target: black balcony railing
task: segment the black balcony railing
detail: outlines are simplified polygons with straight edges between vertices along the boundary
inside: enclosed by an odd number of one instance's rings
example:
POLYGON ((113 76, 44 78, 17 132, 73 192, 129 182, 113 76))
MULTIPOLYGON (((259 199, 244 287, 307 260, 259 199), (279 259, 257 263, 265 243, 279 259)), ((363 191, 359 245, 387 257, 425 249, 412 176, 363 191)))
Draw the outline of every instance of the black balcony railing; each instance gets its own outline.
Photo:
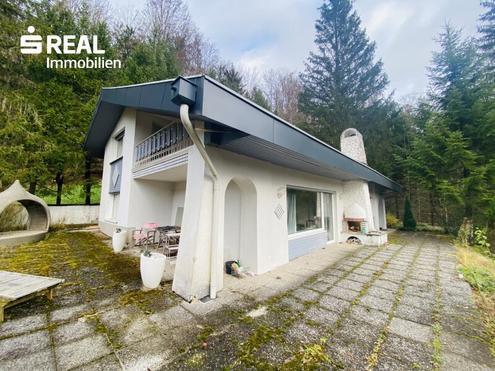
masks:
POLYGON ((180 123, 175 123, 173 124, 161 129, 145 139, 135 147, 135 166, 141 166, 171 154, 192 145, 192 141, 180 123))

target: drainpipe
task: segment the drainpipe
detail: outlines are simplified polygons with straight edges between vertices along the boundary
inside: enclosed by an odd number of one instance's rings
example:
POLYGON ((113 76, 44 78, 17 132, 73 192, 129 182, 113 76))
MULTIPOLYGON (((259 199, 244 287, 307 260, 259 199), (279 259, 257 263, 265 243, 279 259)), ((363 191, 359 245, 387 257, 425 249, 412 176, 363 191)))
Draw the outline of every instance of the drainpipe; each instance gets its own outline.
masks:
POLYGON ((217 255, 218 232, 217 223, 217 214, 215 211, 215 196, 217 193, 217 184, 218 174, 207 152, 204 144, 199 137, 192 124, 189 117, 189 108, 188 104, 180 104, 180 118, 184 127, 206 163, 211 173, 211 177, 213 182, 212 205, 212 228, 211 233, 212 237, 210 261, 210 299, 216 299, 217 283, 216 267, 217 255))

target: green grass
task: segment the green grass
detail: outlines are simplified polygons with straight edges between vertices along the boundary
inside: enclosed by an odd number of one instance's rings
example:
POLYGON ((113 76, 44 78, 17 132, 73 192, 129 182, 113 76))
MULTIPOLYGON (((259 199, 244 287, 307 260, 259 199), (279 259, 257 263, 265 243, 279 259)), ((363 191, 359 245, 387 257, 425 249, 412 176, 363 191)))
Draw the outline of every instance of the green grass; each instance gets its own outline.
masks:
POLYGON ((471 286, 479 291, 487 294, 491 294, 495 293, 495 276, 491 272, 486 269, 482 267, 469 266, 459 268, 459 271, 463 274, 465 278, 471 286))
MULTIPOLYGON (((82 184, 77 184, 73 185, 64 185, 62 195, 62 204, 67 205, 84 204, 85 200, 85 196, 84 187, 82 184)), ((56 204, 56 189, 54 188, 52 189, 46 188, 41 190, 37 195, 45 200, 46 204, 52 205, 56 204)), ((100 202, 101 184, 93 184, 91 191, 91 204, 97 204, 100 202)))

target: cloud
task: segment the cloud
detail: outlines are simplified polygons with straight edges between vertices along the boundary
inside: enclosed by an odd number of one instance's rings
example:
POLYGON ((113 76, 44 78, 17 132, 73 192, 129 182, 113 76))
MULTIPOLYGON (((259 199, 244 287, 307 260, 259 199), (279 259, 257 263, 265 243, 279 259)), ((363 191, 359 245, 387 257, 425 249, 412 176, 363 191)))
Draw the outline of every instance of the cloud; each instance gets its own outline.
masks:
MULTIPOLYGON (((310 50, 314 50, 314 24, 319 15, 318 8, 323 0, 252 0, 248 1, 234 0, 186 0, 193 20, 204 35, 218 47, 222 58, 233 62, 244 68, 257 69, 261 72, 270 69, 282 69, 292 71, 302 71, 310 50)), ((437 47, 434 40, 447 20, 464 30, 464 35, 474 35, 476 31, 476 24, 481 8, 478 0, 355 0, 354 5, 371 40, 377 43, 377 56, 383 60, 386 71, 391 81, 390 90, 395 90, 398 97, 410 94, 422 94, 427 87, 426 66, 430 64, 431 52, 437 47)), ((117 8, 128 6, 130 0, 109 0, 117 8)), ((145 0, 131 2, 133 9, 143 7, 145 0)))

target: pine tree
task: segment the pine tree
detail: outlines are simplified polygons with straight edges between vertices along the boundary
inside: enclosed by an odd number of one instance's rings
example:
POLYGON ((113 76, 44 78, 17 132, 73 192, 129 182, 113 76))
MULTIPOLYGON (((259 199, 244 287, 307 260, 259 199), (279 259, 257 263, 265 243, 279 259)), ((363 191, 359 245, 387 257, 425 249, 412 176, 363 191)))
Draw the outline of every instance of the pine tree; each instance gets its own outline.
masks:
POLYGON ((221 64, 216 70, 211 73, 213 77, 220 81, 224 85, 238 93, 243 95, 246 93, 242 75, 235 67, 233 64, 221 64))
POLYGON ((403 222, 403 229, 407 231, 415 231, 417 225, 416 221, 412 212, 411 205, 409 198, 406 198, 405 201, 404 211, 403 222))
POLYGON ((251 91, 249 95, 251 100, 260 106, 266 109, 270 110, 270 105, 265 95, 261 89, 257 87, 254 87, 251 91))
POLYGON ((486 0, 481 2, 481 5, 486 8, 486 12, 480 16, 481 25, 479 27, 479 31, 481 35, 479 41, 481 50, 484 52, 488 59, 491 67, 491 69, 495 69, 495 0, 486 0))
POLYGON ((311 53, 306 64, 306 70, 301 76, 303 88, 300 98, 300 110, 309 117, 308 129, 322 139, 332 144, 337 144, 341 131, 348 127, 356 127, 362 130, 365 126, 364 113, 368 108, 381 99, 383 93, 389 81, 382 69, 381 60, 375 61, 375 43, 370 41, 361 25, 360 19, 353 9, 351 0, 326 0, 320 8, 320 17, 316 24, 316 37, 315 41, 319 51, 311 53))

